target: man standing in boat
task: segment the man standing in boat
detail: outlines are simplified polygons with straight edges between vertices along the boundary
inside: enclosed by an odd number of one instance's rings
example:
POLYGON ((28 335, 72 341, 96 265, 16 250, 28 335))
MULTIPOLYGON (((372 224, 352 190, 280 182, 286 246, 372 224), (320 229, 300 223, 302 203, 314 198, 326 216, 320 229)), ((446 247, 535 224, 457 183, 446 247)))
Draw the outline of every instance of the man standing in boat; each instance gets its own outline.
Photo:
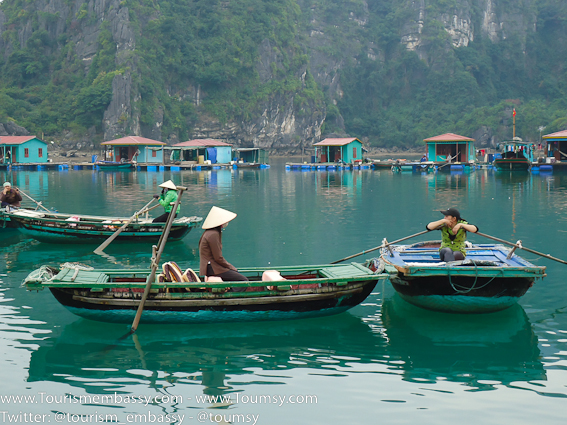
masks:
POLYGON ((22 197, 17 188, 12 188, 11 183, 6 181, 3 185, 3 190, 0 196, 1 207, 14 207, 18 208, 21 206, 20 202, 22 201, 22 197))
MULTIPOLYGON (((158 199, 159 204, 163 206, 166 212, 160 216, 156 218, 152 221, 153 223, 166 222, 171 211, 178 197, 177 188, 175 184, 170 180, 169 180, 159 185, 159 187, 163 187, 161 195, 155 194, 154 198, 158 199)), ((175 217, 179 214, 180 210, 180 204, 175 213, 175 217)))
POLYGON ((441 262, 457 261, 464 260, 466 256, 466 249, 465 244, 467 231, 474 233, 478 232, 478 227, 470 224, 465 220, 461 218, 460 213, 456 208, 450 208, 441 212, 445 217, 440 220, 431 222, 425 227, 430 231, 440 229, 442 233, 442 240, 439 252, 441 262))

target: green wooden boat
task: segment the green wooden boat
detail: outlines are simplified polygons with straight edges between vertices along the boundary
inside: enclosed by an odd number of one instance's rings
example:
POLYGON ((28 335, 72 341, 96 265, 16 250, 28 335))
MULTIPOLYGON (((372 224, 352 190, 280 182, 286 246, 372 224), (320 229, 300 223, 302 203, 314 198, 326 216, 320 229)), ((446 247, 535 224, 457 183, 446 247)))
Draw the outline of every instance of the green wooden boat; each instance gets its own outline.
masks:
MULTIPOLYGON (((262 280, 267 268, 254 268, 238 269, 251 280, 246 282, 160 282, 159 276, 152 284, 152 288, 144 305, 143 323, 200 323, 295 319, 330 315, 343 312, 359 304, 371 293, 378 281, 386 279, 388 275, 384 273, 376 273, 358 263, 338 265, 300 266, 279 267, 272 269, 278 272, 284 280, 270 281, 262 280), (246 292, 235 292, 228 289, 245 286, 246 292)), ((96 270, 83 266, 67 264, 57 268, 45 266, 31 273, 23 282, 28 290, 49 289, 60 303, 79 316, 93 320, 130 323, 134 318, 150 273, 150 269, 128 269, 96 270)))
POLYGON ((105 171, 127 171, 135 168, 135 163, 128 161, 124 162, 108 161, 98 161, 94 163, 98 170, 105 171))
MULTIPOLYGON (((85 243, 100 244, 114 234, 129 218, 69 214, 25 209, 17 209, 9 211, 2 209, 0 213, 0 227, 16 228, 22 233, 39 241, 51 243, 85 243)), ((117 237, 116 241, 139 242, 145 241, 153 243, 158 241, 166 223, 152 223, 152 219, 137 218, 130 223, 122 233, 117 237)), ((176 218, 173 223, 169 236, 169 240, 179 240, 186 236, 191 230, 202 222, 202 217, 193 216, 176 218)))
POLYGON ((535 279, 545 277, 545 267, 535 265, 515 254, 502 245, 488 244, 471 245, 467 250, 466 259, 462 261, 440 262, 438 250, 440 245, 438 241, 392 246, 392 251, 383 250, 380 259, 385 265, 393 287, 403 299, 415 305, 432 310, 463 313, 486 313, 505 309, 517 303, 520 299, 534 283, 535 279))

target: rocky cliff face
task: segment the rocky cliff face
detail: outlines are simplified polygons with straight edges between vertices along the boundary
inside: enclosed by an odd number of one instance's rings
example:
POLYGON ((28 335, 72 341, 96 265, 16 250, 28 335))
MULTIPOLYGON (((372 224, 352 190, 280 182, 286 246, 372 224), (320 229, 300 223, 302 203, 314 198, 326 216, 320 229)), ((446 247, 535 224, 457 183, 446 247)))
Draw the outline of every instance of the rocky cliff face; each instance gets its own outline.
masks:
POLYGON ((429 8, 427 0, 411 0, 408 4, 408 9, 413 11, 413 15, 403 27, 401 41, 410 50, 416 51, 421 59, 427 59, 428 51, 428 41, 423 32, 427 22, 437 21, 441 23, 448 36, 448 42, 455 48, 466 46, 478 36, 488 37, 492 42, 499 42, 513 35, 517 36, 525 46, 527 34, 536 30, 536 16, 533 10, 534 0, 523 0, 511 7, 505 7, 496 0, 458 0, 456 6, 447 11, 440 11, 429 8))
MULTIPOLYGON (((22 4, 28 17, 17 29, 19 47, 23 47, 37 29, 45 30, 52 41, 45 54, 53 54, 62 47, 55 41, 64 36, 71 40, 72 50, 68 55, 78 58, 86 75, 100 47, 99 38, 103 30, 109 30, 115 47, 115 63, 120 72, 112 80, 112 98, 105 111, 102 124, 103 139, 108 140, 130 134, 139 135, 172 143, 180 141, 177 133, 163 134, 162 129, 167 111, 164 105, 157 105, 152 112, 151 123, 142 123, 140 107, 142 97, 139 85, 141 69, 136 51, 137 43, 146 22, 159 16, 159 7, 154 10, 155 16, 138 17, 136 24, 131 22, 132 12, 121 0, 35 0, 22 4)), ((220 139, 244 147, 254 146, 270 149, 286 149, 293 152, 320 139, 327 112, 323 100, 301 99, 293 92, 273 94, 259 103, 253 114, 224 123, 203 111, 202 103, 208 94, 187 80, 184 87, 171 92, 170 96, 191 98, 198 117, 190 136, 220 139)), ((477 37, 487 37, 495 43, 516 35, 524 44, 529 33, 535 30, 536 16, 532 11, 534 0, 518 0, 513 7, 505 7, 497 0, 455 0, 449 9, 438 10, 431 0, 407 0, 408 17, 395 31, 399 32, 400 42, 428 63, 430 58, 430 40, 428 30, 432 25, 440 24, 446 33, 446 50, 466 46, 477 37)), ((385 53, 361 34, 369 30, 372 14, 366 0, 345 1, 341 10, 341 20, 337 20, 323 10, 323 3, 316 0, 296 0, 307 20, 298 25, 297 39, 302 43, 309 62, 295 76, 305 88, 309 72, 329 101, 335 104, 343 95, 340 74, 346 63, 356 63, 362 56, 377 62, 385 61, 385 53)), ((284 55, 288 58, 296 53, 279 51, 268 39, 259 42, 256 69, 260 82, 264 84, 276 78, 275 72, 283 67, 284 55)), ((0 36, 0 51, 5 59, 14 51, 15 45, 0 36)), ((0 34, 8 28, 6 16, 0 11, 0 34)), ((0 131, 10 133, 5 124, 0 131)), ((342 123, 340 116, 336 119, 339 127, 342 123)), ((483 137, 490 138, 482 128, 483 137)))

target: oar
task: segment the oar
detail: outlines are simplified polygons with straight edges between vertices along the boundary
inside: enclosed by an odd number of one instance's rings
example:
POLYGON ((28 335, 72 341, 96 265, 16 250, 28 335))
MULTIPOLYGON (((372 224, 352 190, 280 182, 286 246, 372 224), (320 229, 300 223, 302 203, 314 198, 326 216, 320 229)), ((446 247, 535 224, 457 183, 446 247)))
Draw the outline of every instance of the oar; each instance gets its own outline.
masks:
POLYGON ((481 233, 477 231, 475 234, 506 244, 532 253, 542 257, 547 258, 567 265, 567 261, 562 260, 549 255, 521 246, 522 245, 512 243, 492 236, 481 233))
POLYGON ((152 200, 144 206, 141 210, 137 212, 124 224, 113 234, 104 242, 100 246, 94 250, 94 253, 101 255, 103 250, 132 222, 135 218, 144 213, 150 204, 154 202, 155 198, 152 198, 152 200))
POLYGON ((51 212, 50 210, 42 205, 42 203, 35 200, 28 195, 20 189, 18 187, 18 191, 27 198, 38 205, 38 207, 42 208, 46 211, 51 212))
POLYGON ((429 232, 429 230, 427 230, 402 238, 392 242, 387 242, 377 247, 352 255, 336 261, 329 263, 332 264, 336 264, 372 251, 374 251, 385 247, 394 244, 411 238, 416 237, 429 232))
POLYGON ((176 186, 179 193, 178 197, 168 217, 165 228, 158 243, 156 255, 152 257, 151 270, 146 282, 146 286, 135 317, 131 329, 130 333, 134 333, 138 327, 144 307, 145 302, 150 291, 153 281, 155 280, 156 270, 159 264, 160 259, 166 244, 168 235, 172 226, 173 221, 183 193, 183 191, 188 188, 180 186, 176 186))

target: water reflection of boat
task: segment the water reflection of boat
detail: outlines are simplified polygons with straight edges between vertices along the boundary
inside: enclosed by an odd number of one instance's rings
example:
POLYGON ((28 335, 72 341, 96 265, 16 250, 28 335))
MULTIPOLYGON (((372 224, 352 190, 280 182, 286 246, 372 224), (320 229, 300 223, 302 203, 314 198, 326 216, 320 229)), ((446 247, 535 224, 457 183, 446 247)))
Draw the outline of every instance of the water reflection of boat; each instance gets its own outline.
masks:
POLYGON ((499 383, 508 384, 518 381, 545 380, 547 375, 539 358, 538 340, 523 309, 518 304, 504 311, 484 315, 468 316, 454 315, 424 310, 404 302, 399 296, 395 296, 384 301, 382 308, 382 319, 388 343, 388 350, 391 356, 402 361, 400 365, 406 379, 411 380, 415 379, 437 381, 440 376, 452 381, 466 382, 486 389, 499 383), (481 380, 497 381, 492 383, 480 383, 481 380))
MULTIPOLYGON (((225 375, 250 375, 252 369, 267 370, 282 370, 300 368, 320 369, 329 372, 329 366, 349 368, 351 362, 370 363, 379 355, 386 343, 380 333, 376 333, 360 319, 347 313, 338 316, 289 322, 230 323, 219 325, 188 326, 180 325, 167 326, 159 325, 140 326, 135 335, 111 345, 126 329, 81 319, 65 326, 61 334, 33 342, 40 347, 32 353, 28 381, 45 381, 64 382, 69 385, 83 387, 88 390, 96 390, 91 381, 99 377, 111 388, 125 379, 132 379, 131 370, 150 371, 135 375, 137 379, 146 381, 154 388, 159 375, 162 381, 165 372, 173 385, 177 379, 185 379, 192 375, 197 379, 202 378, 204 387, 228 387, 223 383, 225 375)), ((271 380, 279 380, 275 375, 271 380)))

